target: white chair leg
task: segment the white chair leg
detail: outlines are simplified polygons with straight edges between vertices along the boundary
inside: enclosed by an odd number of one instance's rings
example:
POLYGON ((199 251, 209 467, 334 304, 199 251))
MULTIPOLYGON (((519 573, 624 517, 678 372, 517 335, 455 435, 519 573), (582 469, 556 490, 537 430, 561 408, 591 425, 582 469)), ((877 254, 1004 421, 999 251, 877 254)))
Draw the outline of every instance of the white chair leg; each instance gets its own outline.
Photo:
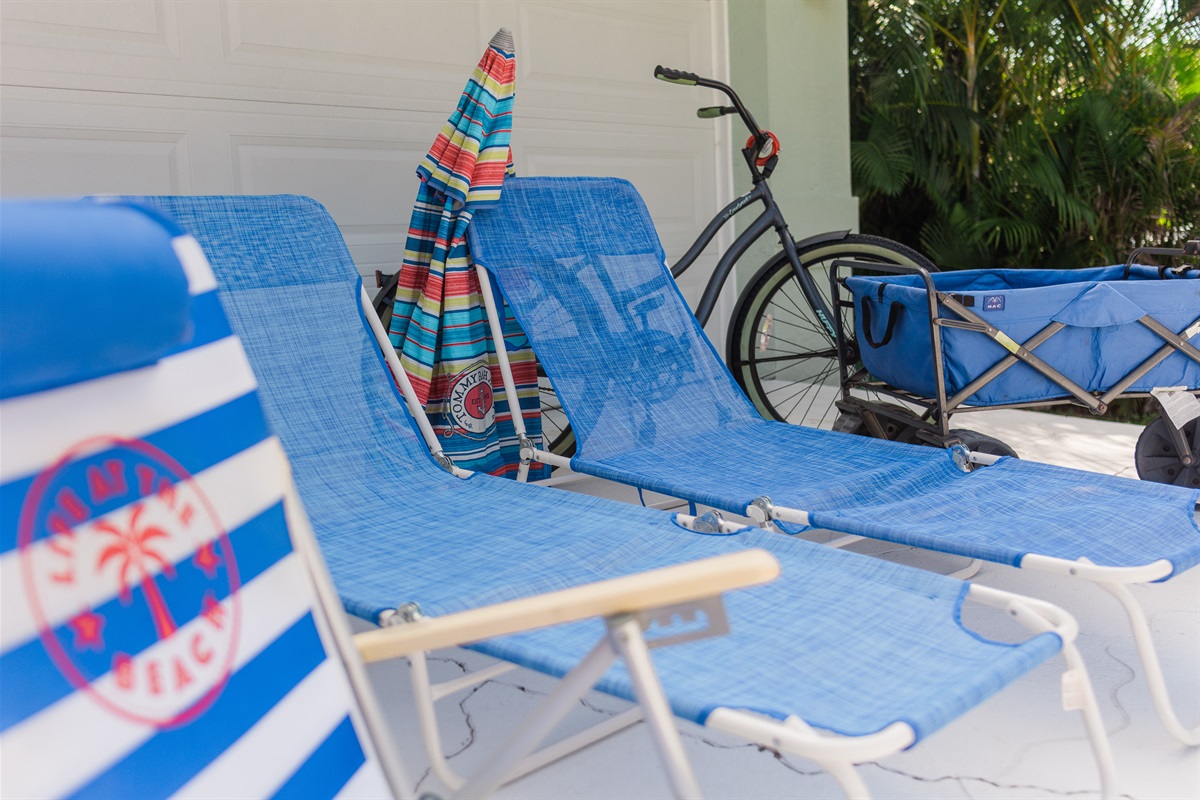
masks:
POLYGON ((820 762, 822 767, 836 780, 845 793, 848 800, 870 800, 871 796, 869 790, 853 764, 836 762, 820 762))
POLYGON ((1114 758, 1091 683, 1082 658, 1073 642, 1064 642, 1062 655, 1068 666, 1068 675, 1077 682, 1064 696, 1064 706, 1080 710, 1099 772, 1101 784, 1101 796, 1107 800, 1116 797, 1116 774, 1114 758))
POLYGON ((637 617, 631 615, 608 620, 611 641, 625 662, 633 683, 635 695, 645 714, 645 719, 668 774, 674 794, 679 798, 700 798, 701 794, 674 724, 674 718, 659 682, 637 617))
POLYGON ((417 652, 408 657, 411 666, 410 675, 416 711, 431 768, 436 776, 452 790, 462 786, 463 778, 450 769, 442 748, 432 688, 430 682, 425 652, 417 652))
POLYGON ((1181 724, 1174 712, 1169 696, 1158 657, 1145 616, 1137 600, 1126 585, 1098 582, 1098 585, 1114 596, 1119 601, 1126 612, 1156 711, 1163 725, 1171 735, 1187 746, 1200 746, 1200 727, 1187 728, 1181 724))
POLYGON ((455 797, 476 798, 490 795, 507 780, 511 779, 513 772, 519 761, 539 744, 573 707, 576 703, 603 675, 615 660, 617 654, 608 639, 602 639, 591 652, 572 669, 524 722, 512 733, 503 747, 488 760, 486 764, 455 792, 455 797))
MULTIPOLYGON (((846 760, 826 759, 814 759, 832 777, 836 780, 849 800, 870 800, 871 795, 865 783, 859 774, 854 763, 846 760)), ((784 725, 814 737, 818 736, 815 730, 800 718, 793 715, 785 720, 784 725)))

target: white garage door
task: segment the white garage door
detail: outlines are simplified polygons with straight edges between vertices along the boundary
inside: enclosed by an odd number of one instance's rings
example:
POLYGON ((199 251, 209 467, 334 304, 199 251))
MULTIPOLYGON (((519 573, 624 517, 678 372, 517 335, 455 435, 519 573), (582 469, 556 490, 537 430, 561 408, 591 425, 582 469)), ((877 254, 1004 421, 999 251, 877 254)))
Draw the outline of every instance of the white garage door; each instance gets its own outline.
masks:
MULTIPOLYGON (((0 191, 5 195, 299 193, 323 202, 338 222, 362 274, 394 270, 400 261, 416 182, 413 170, 449 113, 491 35, 504 25, 516 38, 518 77, 513 143, 519 175, 604 174, 633 180, 648 202, 669 255, 677 258, 729 194, 729 148, 714 123, 695 119, 695 107, 715 102, 708 92, 656 82, 650 73, 657 63, 717 76, 725 73, 724 0, 571 3, 479 0, 294 2, 290 0, 139 0, 82 2, 6 0, 0 7, 3 25, 0 191)), ((682 282, 693 302, 716 258, 709 254, 682 282)))

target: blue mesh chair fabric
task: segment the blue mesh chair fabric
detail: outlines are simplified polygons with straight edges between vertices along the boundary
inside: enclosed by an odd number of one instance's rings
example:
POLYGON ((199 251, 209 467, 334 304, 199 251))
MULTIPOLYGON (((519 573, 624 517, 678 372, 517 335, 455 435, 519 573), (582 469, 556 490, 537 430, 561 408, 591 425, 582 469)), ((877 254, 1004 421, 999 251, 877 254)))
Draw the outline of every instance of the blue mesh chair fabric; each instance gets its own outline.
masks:
POLYGON ((548 373, 576 433, 578 449, 573 469, 741 514, 756 497, 769 496, 776 505, 808 511, 815 526, 1015 565, 1029 552, 1069 559, 1086 557, 1101 565, 1132 566, 1169 558, 1176 574, 1200 562, 1200 534, 1193 515, 1200 492, 1010 459, 965 475, 953 465, 949 451, 884 441, 762 420, 721 362, 675 286, 645 205, 630 183, 608 178, 510 178, 498 207, 478 214, 468 236, 475 259, 495 276, 548 373))
MULTIPOLYGON (((200 240, 224 288, 221 297, 260 381, 268 421, 287 451, 324 555, 348 611, 367 619, 404 601, 418 602, 426 614, 438 615, 751 547, 766 548, 781 561, 784 578, 767 585, 733 593, 727 599, 733 634, 655 650, 655 665, 676 715, 702 723, 714 707, 754 709, 781 719, 794 714, 821 728, 848 734, 870 733, 904 719, 922 738, 1058 651, 1061 641, 1048 633, 1015 646, 985 640, 964 629, 958 616, 966 584, 752 529, 723 537, 692 533, 661 512, 482 475, 460 480, 437 468, 417 434, 360 313, 356 271, 331 219, 317 203, 297 197, 155 198, 154 202, 200 240)), ((594 621, 477 643, 473 649, 561 677, 593 646, 603 629, 594 621)), ((619 665, 603 678, 599 689, 632 700, 630 679, 619 665)))
POLYGON ((387 796, 391 794, 304 559, 295 549, 283 511, 287 466, 262 417, 252 372, 222 312, 213 278, 194 242, 163 226, 152 212, 119 204, 45 202, 2 205, 5 301, 40 331, 63 327, 62 309, 41 299, 60 273, 86 273, 87 290, 79 292, 71 309, 97 344, 84 364, 55 337, 3 336, 5 398, 0 408, 0 570, 5 574, 0 632, 0 738, 4 751, 4 796, 158 797, 387 796))

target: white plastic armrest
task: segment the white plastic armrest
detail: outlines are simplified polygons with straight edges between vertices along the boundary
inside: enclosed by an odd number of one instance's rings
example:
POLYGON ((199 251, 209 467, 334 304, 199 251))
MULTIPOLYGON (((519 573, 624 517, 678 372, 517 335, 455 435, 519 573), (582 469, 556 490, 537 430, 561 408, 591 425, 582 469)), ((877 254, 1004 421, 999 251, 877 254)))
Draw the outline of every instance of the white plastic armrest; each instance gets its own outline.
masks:
POLYGON ((765 550, 752 550, 706 559, 434 618, 430 618, 356 634, 354 641, 363 659, 368 663, 553 625, 595 617, 607 617, 696 601, 717 596, 726 591, 768 582, 779 575, 779 565, 775 558, 765 550))

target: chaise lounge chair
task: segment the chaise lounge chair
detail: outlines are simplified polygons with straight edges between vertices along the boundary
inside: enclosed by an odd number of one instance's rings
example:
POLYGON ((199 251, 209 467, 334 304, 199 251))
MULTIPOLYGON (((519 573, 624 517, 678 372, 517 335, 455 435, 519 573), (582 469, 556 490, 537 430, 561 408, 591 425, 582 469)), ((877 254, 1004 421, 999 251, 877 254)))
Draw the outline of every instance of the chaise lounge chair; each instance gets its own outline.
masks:
MULTIPOLYGON (((1069 619, 1052 606, 753 529, 701 524, 692 519, 478 474, 462 479, 439 467, 425 444, 434 439, 421 414, 414 423, 400 391, 412 392, 400 370, 393 381, 383 353, 393 354, 333 220, 313 201, 297 197, 151 198, 200 241, 221 284, 220 298, 257 374, 268 420, 289 455, 319 543, 348 612, 382 624, 406 617, 416 603, 428 618, 562 587, 754 548, 766 549, 780 561, 782 578, 726 598, 732 629, 728 636, 690 641, 655 652, 655 667, 676 717, 818 761, 855 797, 867 792, 850 765, 908 748, 1061 648, 1072 670, 1071 707, 1081 707, 1102 771, 1104 791, 1113 791, 1107 744, 1075 649, 1069 619), (1041 633, 1017 646, 998 644, 963 628, 959 612, 966 598, 1000 606, 1041 633)), ((565 679, 553 701, 563 707, 595 680, 597 689, 632 700, 635 684, 624 670, 570 672, 596 641, 595 626, 578 625, 475 643, 471 649, 565 679)), ((439 687, 428 684, 423 655, 413 654, 414 687, 434 767, 443 780, 469 795, 439 752, 432 700, 496 675, 500 665, 439 687)), ((641 715, 636 708, 524 763, 519 772, 610 733, 641 715)), ((531 744, 547 731, 526 727, 513 738, 531 744)))
POLYGON ((487 274, 494 276, 547 372, 575 432, 578 452, 571 460, 526 447, 526 457, 739 514, 794 534, 810 526, 1094 581, 1117 598, 1127 613, 1160 719, 1171 734, 1187 745, 1200 745, 1200 728, 1184 728, 1172 709, 1145 617, 1126 584, 1167 580, 1200 562, 1200 533, 1195 516, 1200 492, 966 451, 903 444, 763 420, 739 388, 705 336, 664 265, 664 254, 643 201, 629 182, 603 178, 528 178, 508 180, 498 206, 475 215, 468 240, 491 311, 494 306, 487 274))
MULTIPOLYGON (((642 641, 641 619, 681 603, 718 602, 723 589, 768 578, 778 569, 768 554, 752 551, 530 597, 361 634, 353 639, 294 490, 283 450, 266 428, 249 365, 217 302, 212 275, 193 239, 178 236, 141 208, 87 203, 3 203, 0 215, 3 357, 0 368, 3 624, 0 628, 0 795, 7 797, 359 797, 408 796, 413 790, 388 743, 362 662, 588 617, 604 616, 592 662, 625 658, 644 708, 671 721, 642 641), (59 298, 47 288, 80 277, 85 281, 65 326, 59 298), (86 320, 84 345, 76 336, 86 320)), ((396 592, 420 563, 410 560, 408 569, 391 575, 396 592)))

